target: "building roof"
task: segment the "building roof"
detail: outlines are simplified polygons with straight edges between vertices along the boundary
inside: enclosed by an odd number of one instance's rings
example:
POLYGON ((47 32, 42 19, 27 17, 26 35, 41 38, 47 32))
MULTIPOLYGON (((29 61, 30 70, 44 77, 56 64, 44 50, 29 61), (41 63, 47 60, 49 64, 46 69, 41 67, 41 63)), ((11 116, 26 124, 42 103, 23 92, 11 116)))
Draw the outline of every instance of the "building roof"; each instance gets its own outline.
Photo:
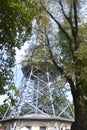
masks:
POLYGON ((2 123, 8 121, 15 121, 20 120, 24 121, 22 120, 27 121, 55 121, 66 122, 70 122, 71 123, 75 121, 72 119, 63 118, 55 116, 52 115, 52 116, 45 114, 47 115, 41 114, 34 114, 36 113, 32 114, 16 117, 13 117, 5 119, 2 119, 1 121, 2 123))

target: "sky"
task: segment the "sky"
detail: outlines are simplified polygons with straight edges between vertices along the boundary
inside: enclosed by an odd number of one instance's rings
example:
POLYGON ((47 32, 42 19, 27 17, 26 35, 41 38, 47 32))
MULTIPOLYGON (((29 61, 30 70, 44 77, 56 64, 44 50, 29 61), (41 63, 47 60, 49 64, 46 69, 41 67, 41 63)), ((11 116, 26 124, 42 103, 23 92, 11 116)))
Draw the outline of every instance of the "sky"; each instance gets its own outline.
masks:
POLYGON ((25 56, 25 51, 28 47, 28 42, 25 42, 25 43, 20 50, 18 49, 16 49, 16 57, 15 55, 16 62, 15 63, 16 65, 14 69, 14 75, 15 73, 14 81, 17 87, 19 87, 21 79, 22 79, 23 75, 21 69, 21 62, 23 59, 24 54, 25 56))

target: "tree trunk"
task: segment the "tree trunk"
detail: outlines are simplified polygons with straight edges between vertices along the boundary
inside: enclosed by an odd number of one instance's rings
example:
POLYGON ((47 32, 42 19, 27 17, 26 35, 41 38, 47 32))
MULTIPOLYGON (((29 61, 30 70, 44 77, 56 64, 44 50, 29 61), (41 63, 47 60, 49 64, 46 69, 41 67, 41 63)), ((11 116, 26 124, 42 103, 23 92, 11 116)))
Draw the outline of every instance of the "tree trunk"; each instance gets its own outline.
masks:
POLYGON ((81 97, 77 97, 77 101, 75 107, 75 118, 76 130, 84 130, 84 107, 82 99, 81 98, 83 97, 79 96, 81 97))
POLYGON ((72 124, 71 129, 72 130, 85 130, 84 121, 84 105, 83 92, 82 86, 78 86, 77 88, 79 89, 76 89, 76 96, 74 97, 73 98, 75 110, 75 122, 72 124))

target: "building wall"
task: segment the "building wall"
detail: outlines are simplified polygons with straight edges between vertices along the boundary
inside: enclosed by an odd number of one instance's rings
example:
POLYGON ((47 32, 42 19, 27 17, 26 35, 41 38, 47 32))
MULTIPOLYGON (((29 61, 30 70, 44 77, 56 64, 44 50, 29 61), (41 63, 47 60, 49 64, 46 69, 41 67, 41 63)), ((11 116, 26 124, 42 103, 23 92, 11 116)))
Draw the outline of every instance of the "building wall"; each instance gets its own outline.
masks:
POLYGON ((17 125, 19 129, 17 130, 23 130, 23 127, 30 126, 33 128, 30 130, 40 130, 40 125, 42 127, 46 127, 46 130, 70 130, 71 124, 71 123, 57 122, 52 121, 48 122, 50 121, 42 122, 35 121, 33 122, 22 122, 18 124, 17 125))
MULTIPOLYGON (((48 121, 43 121, 45 122, 41 121, 26 121, 28 122, 22 121, 19 121, 15 122, 9 122, 11 123, 7 122, 2 125, 2 130, 40 130, 40 127, 46 127, 46 130, 70 130, 71 124, 72 123, 65 122, 67 123, 62 122, 48 121), (31 129, 27 128, 31 126, 31 129)), ((43 130, 45 130, 44 128, 43 130)))

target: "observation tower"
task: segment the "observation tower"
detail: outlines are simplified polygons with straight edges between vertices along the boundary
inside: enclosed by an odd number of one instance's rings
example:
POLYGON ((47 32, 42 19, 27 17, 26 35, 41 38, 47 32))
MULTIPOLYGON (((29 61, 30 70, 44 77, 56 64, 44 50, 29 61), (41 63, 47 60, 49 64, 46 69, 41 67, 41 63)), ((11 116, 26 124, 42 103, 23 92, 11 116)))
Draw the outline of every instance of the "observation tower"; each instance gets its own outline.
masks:
POLYGON ((17 102, 15 106, 10 106, 6 112, 3 118, 3 119, 6 118, 11 117, 15 117, 32 114, 33 113, 38 113, 46 115, 51 115, 55 117, 55 116, 60 117, 64 117, 69 119, 73 119, 74 117, 72 110, 68 101, 64 93, 64 87, 62 83, 58 85, 56 85, 57 80, 56 70, 53 69, 54 67, 52 63, 48 62, 42 63, 41 68, 36 67, 35 65, 31 66, 32 65, 27 64, 22 67, 23 77, 21 81, 20 85, 18 89, 19 89, 19 96, 16 98, 17 102), (43 65, 44 63, 44 67, 43 65), (52 71, 53 70, 55 71, 52 71))

